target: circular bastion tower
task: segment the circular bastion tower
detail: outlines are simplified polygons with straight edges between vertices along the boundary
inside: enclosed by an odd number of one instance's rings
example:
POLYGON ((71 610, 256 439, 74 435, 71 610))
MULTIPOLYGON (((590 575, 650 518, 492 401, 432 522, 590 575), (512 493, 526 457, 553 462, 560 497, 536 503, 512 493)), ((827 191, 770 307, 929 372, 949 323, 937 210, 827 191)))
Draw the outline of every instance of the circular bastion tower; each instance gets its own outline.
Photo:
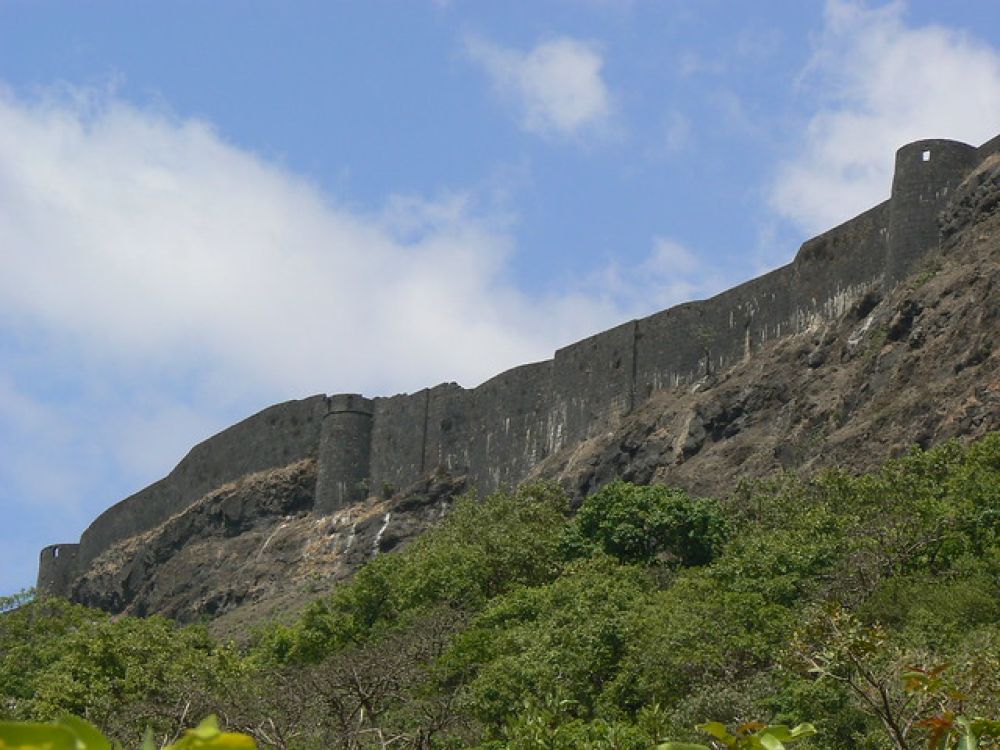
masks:
POLYGON ((370 455, 373 415, 373 401, 358 394, 339 394, 328 397, 329 408, 322 422, 318 447, 316 492, 314 510, 315 514, 326 515, 365 499, 369 493, 367 485, 370 475, 370 455))
POLYGON ((890 286, 899 282, 911 272, 916 261, 928 250, 937 246, 939 239, 938 215, 958 186, 978 161, 976 148, 961 142, 943 139, 929 139, 912 142, 902 147, 896 153, 890 208, 886 281, 890 286))
POLYGON ((47 546, 40 552, 39 569, 36 586, 37 591, 41 593, 47 593, 68 597, 70 584, 75 580, 76 566, 79 545, 75 543, 65 543, 47 546))

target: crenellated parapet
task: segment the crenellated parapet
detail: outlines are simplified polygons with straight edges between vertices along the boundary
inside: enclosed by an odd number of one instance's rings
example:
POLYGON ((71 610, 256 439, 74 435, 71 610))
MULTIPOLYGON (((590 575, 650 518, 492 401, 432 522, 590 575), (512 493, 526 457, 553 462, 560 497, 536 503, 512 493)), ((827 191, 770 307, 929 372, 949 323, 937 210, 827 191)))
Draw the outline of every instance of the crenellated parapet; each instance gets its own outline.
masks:
POLYGON ((840 316, 875 286, 893 286, 908 275, 926 252, 939 244, 938 216, 965 177, 985 159, 1000 153, 1000 136, 977 148, 949 140, 921 140, 898 150, 890 199, 803 244, 792 263, 705 300, 686 303, 638 320, 628 322, 557 350, 552 359, 510 369, 469 390, 451 382, 409 394, 369 399, 359 394, 320 395, 273 406, 196 445, 168 476, 106 510, 84 531, 79 544, 52 545, 41 552, 38 585, 39 591, 70 596, 75 577, 111 545, 156 526, 220 486, 251 473, 284 466, 309 457, 318 461, 313 513, 326 516, 371 497, 384 497, 438 471, 466 477, 466 484, 484 493, 521 482, 546 457, 591 437, 629 413, 655 392, 695 381, 749 357, 765 343, 840 316))

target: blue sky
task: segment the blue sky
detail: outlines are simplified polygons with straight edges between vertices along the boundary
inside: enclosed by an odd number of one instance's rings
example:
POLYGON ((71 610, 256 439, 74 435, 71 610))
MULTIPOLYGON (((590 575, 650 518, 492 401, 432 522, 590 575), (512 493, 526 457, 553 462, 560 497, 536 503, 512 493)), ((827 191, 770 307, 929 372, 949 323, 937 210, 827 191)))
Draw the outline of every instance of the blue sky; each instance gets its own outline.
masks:
POLYGON ((977 144, 1000 132, 1000 5, 993 0, 882 2, 770 0, 538 0, 503 3, 419 0, 336 2, 61 2, 0 0, 0 594, 33 584, 40 546, 74 540, 99 511, 168 472, 195 442, 272 403, 325 391, 386 395, 454 379, 469 387, 508 367, 550 356, 555 348, 630 318, 716 292, 791 260, 801 241, 887 198, 894 148, 918 137, 949 137, 977 144))

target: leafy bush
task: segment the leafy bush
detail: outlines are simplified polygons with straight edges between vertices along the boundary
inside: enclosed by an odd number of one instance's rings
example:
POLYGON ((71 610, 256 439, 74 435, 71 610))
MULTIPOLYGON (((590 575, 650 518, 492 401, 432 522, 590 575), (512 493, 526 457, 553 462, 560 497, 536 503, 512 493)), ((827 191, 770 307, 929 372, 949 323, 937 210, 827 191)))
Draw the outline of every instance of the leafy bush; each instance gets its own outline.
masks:
POLYGON ((45 598, 0 616, 0 718, 45 720, 72 713, 99 724, 118 742, 140 734, 147 725, 167 736, 180 730, 182 722, 191 711, 207 708, 211 692, 223 683, 237 678, 243 668, 235 650, 215 643, 203 627, 181 627, 161 617, 112 619, 106 614, 54 598, 45 598))
MULTIPOLYGON (((49 723, 11 722, 0 722, 0 747, 4 750, 111 750, 112 745, 93 724, 72 716, 65 716, 55 722, 49 723)), ((196 727, 187 731, 177 742, 164 746, 161 750, 257 750, 252 738, 243 734, 222 732, 215 717, 210 715, 196 727)), ((152 738, 148 731, 141 750, 156 750, 152 738)))
POLYGON ((564 541, 564 546, 573 554, 585 553, 589 548, 599 550, 626 563, 650 563, 657 559, 685 566, 706 564, 714 558, 728 534, 729 527, 720 503, 709 499, 693 499, 684 491, 663 486, 639 486, 616 480, 585 500, 564 541))
POLYGON ((635 618, 649 594, 649 581, 643 571, 618 565, 603 556, 571 565, 557 580, 543 586, 519 588, 499 598, 472 621, 441 659, 451 678, 460 674, 467 680, 466 701, 477 717, 496 730, 528 700, 540 702, 553 694, 572 704, 572 714, 585 719, 594 717, 598 701, 606 687, 613 681, 635 629, 635 618))
MULTIPOLYGON (((724 724, 717 722, 708 722, 697 726, 699 730, 709 734, 722 746, 730 750, 785 750, 786 745, 811 736, 817 732, 812 724, 801 724, 791 729, 784 725, 766 725, 756 722, 747 723, 736 728, 735 733, 730 733, 724 724)), ((657 750, 711 750, 707 746, 690 743, 676 742, 668 742, 659 746, 657 750)))

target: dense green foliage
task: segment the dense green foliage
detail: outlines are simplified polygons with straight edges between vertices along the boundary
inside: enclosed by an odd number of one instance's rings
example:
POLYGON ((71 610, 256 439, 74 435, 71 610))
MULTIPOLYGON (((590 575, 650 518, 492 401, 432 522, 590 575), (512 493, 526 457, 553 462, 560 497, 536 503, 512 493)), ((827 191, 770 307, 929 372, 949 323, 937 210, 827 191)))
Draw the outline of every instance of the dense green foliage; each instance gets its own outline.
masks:
POLYGON ((401 553, 377 558, 328 598, 313 603, 293 625, 270 627, 246 655, 213 643, 200 628, 178 628, 161 619, 114 618, 50 599, 28 604, 0 616, 0 718, 47 720, 68 709, 92 720, 122 742, 150 723, 163 737, 175 736, 190 717, 215 712, 268 748, 430 747, 648 749, 666 741, 705 743, 697 724, 760 727, 730 736, 752 744, 785 735, 776 727, 810 721, 818 732, 795 734, 796 749, 918 748, 934 737, 953 744, 978 717, 1000 717, 1000 434, 965 448, 954 443, 909 455, 868 476, 854 477, 834 470, 806 480, 784 477, 743 487, 726 501, 692 498, 680 490, 613 483, 587 499, 574 515, 560 489, 545 485, 460 502, 444 522, 401 553))
POLYGON ((0 620, 0 685, 3 702, 0 719, 45 720, 71 713, 100 725, 116 739, 140 737, 145 724, 162 733, 176 732, 199 696, 216 692, 219 686, 238 678, 243 669, 241 657, 232 649, 215 644, 202 626, 179 628, 162 617, 114 619, 100 612, 56 599, 45 599, 4 614, 0 620), (129 712, 143 716, 141 727, 129 712))
POLYGON ((570 525, 566 538, 567 549, 583 554, 598 550, 613 556, 623 563, 650 563, 658 558, 685 566, 706 564, 717 554, 726 538, 728 527, 723 510, 718 502, 706 499, 692 499, 686 492, 659 487, 654 490, 621 482, 615 482, 589 498, 570 525))
MULTIPOLYGON (((0 722, 0 750, 112 750, 111 742, 91 723, 74 716, 64 716, 53 722, 0 722)), ((166 746, 161 750, 256 750, 255 742, 249 735, 221 731, 216 716, 209 716, 195 727, 186 731, 179 740, 166 746)), ((156 750, 152 734, 148 732, 141 746, 141 750, 156 750)))

